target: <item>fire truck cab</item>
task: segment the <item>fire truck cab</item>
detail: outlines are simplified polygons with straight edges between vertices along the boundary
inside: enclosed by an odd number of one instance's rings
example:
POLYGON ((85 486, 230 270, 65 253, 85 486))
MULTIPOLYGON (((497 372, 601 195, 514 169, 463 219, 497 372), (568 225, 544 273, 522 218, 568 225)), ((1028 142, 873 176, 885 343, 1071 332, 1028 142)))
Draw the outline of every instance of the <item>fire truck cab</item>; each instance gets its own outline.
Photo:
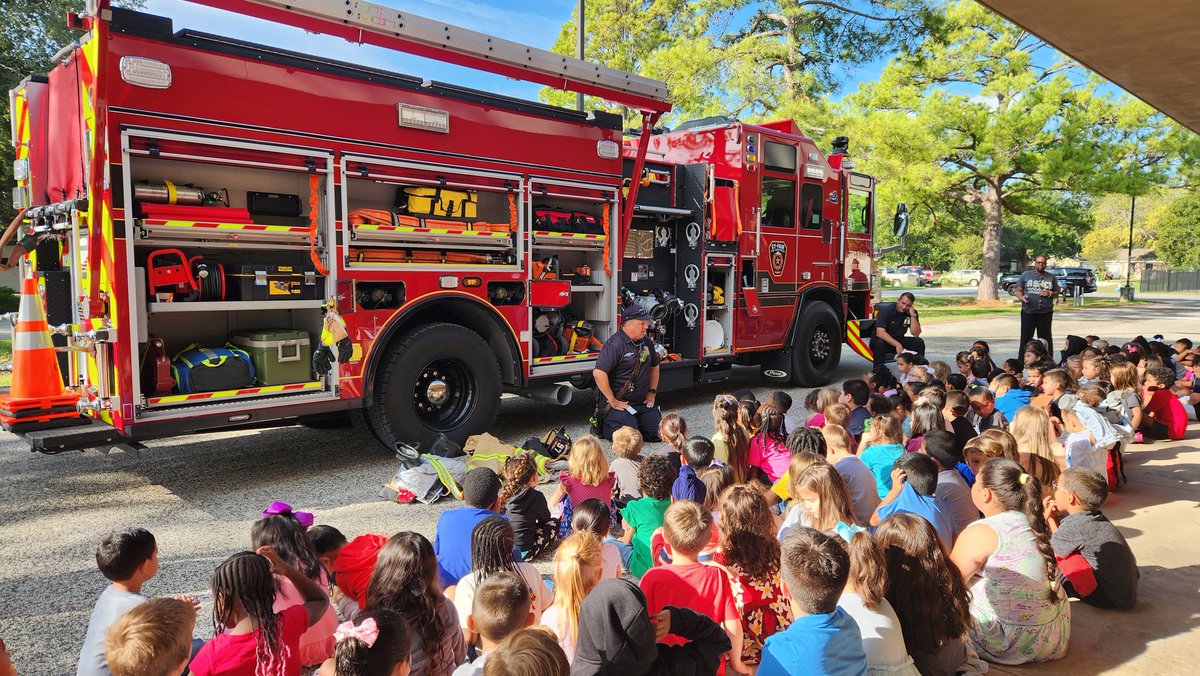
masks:
POLYGON ((669 107, 666 85, 356 0, 344 4, 309 0, 200 0, 196 1, 362 42, 386 46, 615 100, 643 113, 641 134, 625 138, 619 115, 572 111, 183 29, 164 18, 116 8, 101 0, 70 20, 86 34, 80 45, 64 50, 47 77, 31 77, 11 93, 18 162, 16 206, 26 209, 18 230, 32 252, 21 269, 39 280, 66 390, 79 394, 79 415, 7 424, 40 452, 98 448, 196 432, 294 422, 348 413, 390 449, 400 442, 430 443, 441 434, 460 441, 491 426, 505 391, 564 405, 588 380, 602 342, 616 332, 622 304, 642 303, 656 319, 654 334, 664 361, 660 390, 727 378, 734 364, 758 364, 770 381, 813 386, 831 380, 844 338, 862 355, 859 321, 869 318, 874 179, 851 171, 842 145, 827 157, 789 121, 757 125, 712 118, 660 133, 653 124, 669 107))
MULTIPOLYGON (((656 243, 665 242, 675 257, 676 292, 688 303, 696 302, 699 351, 681 346, 681 353, 703 360, 701 380, 713 380, 731 364, 758 364, 767 380, 793 385, 817 386, 829 383, 838 365, 844 339, 860 354, 870 355, 858 333, 871 316, 871 268, 874 227, 874 179, 853 171, 842 138, 828 157, 789 120, 755 125, 720 117, 692 121, 651 136, 639 201, 635 208, 635 225, 655 221, 656 243), (685 186, 668 205, 665 192, 653 186, 672 174, 695 175, 690 191, 685 186), (658 207, 682 205, 692 210, 671 229, 672 216, 655 211, 658 207)), ((639 258, 635 228, 626 244, 622 283, 643 293, 652 291, 643 279, 645 270, 660 270, 639 258)), ((626 153, 636 152, 636 139, 626 139, 626 153)))

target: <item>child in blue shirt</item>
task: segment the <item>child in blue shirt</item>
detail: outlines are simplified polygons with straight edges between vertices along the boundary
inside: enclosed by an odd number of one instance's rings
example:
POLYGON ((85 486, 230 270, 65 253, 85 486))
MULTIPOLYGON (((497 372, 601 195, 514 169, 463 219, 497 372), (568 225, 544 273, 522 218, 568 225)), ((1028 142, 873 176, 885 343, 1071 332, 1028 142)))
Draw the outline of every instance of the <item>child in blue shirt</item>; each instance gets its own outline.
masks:
POLYGON ((1006 374, 998 376, 991 381, 990 388, 995 396, 994 406, 1010 421, 1014 419, 1017 410, 1030 404, 1031 392, 1020 388, 1018 380, 1014 376, 1006 374))
POLYGON ((858 624, 836 604, 848 580, 850 562, 847 551, 838 538, 810 528, 797 527, 783 540, 781 552, 782 589, 787 596, 795 619, 788 628, 769 637, 764 644, 758 674, 762 676, 777 676, 800 674, 860 675, 866 674, 867 663, 858 624))
POLYGON ((905 452, 900 421, 891 415, 877 415, 871 422, 869 429, 864 435, 864 447, 858 454, 863 463, 870 469, 875 478, 877 492, 880 498, 887 496, 892 487, 891 474, 894 462, 905 452))
POLYGON ((706 500, 706 486, 697 476, 698 471, 707 467, 712 464, 715 451, 713 443, 707 438, 700 436, 693 436, 684 443, 681 458, 683 462, 679 469, 678 476, 672 485, 671 496, 674 501, 685 500, 691 500, 702 503, 706 500))
POLYGON ((926 519, 933 525, 948 552, 952 548, 954 541, 953 523, 944 506, 935 495, 938 482, 938 468, 934 460, 923 453, 906 453, 896 460, 892 474, 893 484, 891 491, 883 499, 870 519, 870 526, 879 526, 887 517, 897 513, 911 513, 926 519))
MULTIPOLYGON (((438 519, 433 547, 438 561, 438 568, 442 589, 455 585, 472 570, 471 542, 473 529, 479 522, 497 513, 501 505, 500 499, 501 481, 496 473, 487 467, 477 467, 466 474, 462 484, 465 506, 443 512, 438 519)), ((515 553, 518 561, 520 553, 515 553)))

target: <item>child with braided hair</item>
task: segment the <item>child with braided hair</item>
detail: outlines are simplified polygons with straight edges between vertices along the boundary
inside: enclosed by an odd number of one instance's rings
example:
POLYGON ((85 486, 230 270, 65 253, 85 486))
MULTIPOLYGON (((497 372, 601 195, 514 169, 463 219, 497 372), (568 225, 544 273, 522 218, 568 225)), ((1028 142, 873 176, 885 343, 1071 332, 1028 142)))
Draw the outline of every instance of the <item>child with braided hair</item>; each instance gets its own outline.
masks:
POLYGON ((300 640, 302 634, 321 619, 329 607, 328 598, 316 583, 281 557, 272 545, 259 548, 257 552, 244 551, 233 555, 218 566, 212 577, 214 638, 203 646, 189 666, 190 673, 200 676, 215 674, 243 674, 247 676, 292 676, 301 673, 300 640), (303 602, 278 613, 273 609, 275 598, 275 574, 285 577, 295 586, 303 602))
POLYGON ((1003 664, 1020 664, 1058 659, 1066 654, 1070 633, 1070 609, 1059 581, 1056 562, 1044 513, 1041 482, 1012 460, 993 458, 985 462, 972 490, 973 501, 985 518, 967 527, 956 541, 950 557, 971 591, 970 613, 972 621, 968 633, 970 643, 984 659, 1003 664))
POLYGON ((540 621, 543 612, 550 603, 552 595, 535 566, 531 563, 514 561, 512 554, 514 543, 514 530, 509 521, 496 514, 478 523, 472 531, 472 571, 454 587, 453 599, 461 629, 468 644, 474 644, 477 638, 469 629, 467 619, 471 613, 476 589, 483 581, 500 572, 512 572, 521 577, 529 589, 530 609, 535 621, 540 621))
POLYGON ((392 536, 381 549, 367 591, 366 611, 386 609, 397 612, 404 620, 411 636, 410 673, 414 676, 447 676, 465 659, 466 647, 455 607, 439 588, 438 560, 431 544, 423 535, 413 532, 401 532, 392 536))
POLYGON ((558 539, 559 521, 552 517, 545 495, 536 488, 539 476, 533 454, 523 453, 505 459, 502 471, 503 485, 500 492, 500 502, 504 505, 515 536, 515 545, 520 554, 520 560, 528 561, 552 548, 558 539))

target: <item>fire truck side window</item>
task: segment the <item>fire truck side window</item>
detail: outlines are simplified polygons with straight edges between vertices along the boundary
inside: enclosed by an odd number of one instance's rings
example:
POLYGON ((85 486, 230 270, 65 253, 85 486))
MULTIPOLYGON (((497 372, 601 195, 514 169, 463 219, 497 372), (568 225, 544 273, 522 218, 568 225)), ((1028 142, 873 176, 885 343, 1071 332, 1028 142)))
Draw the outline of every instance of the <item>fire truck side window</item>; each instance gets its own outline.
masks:
POLYGON ((762 225, 766 227, 783 228, 793 228, 796 203, 796 180, 764 176, 762 180, 762 225))
POLYGON ((869 232, 871 220, 870 216, 870 199, 867 193, 851 189, 849 197, 849 212, 848 216, 849 224, 849 232, 853 234, 864 234, 869 232))
POLYGON ((822 189, 820 185, 805 183, 801 189, 801 225, 804 230, 820 230, 821 226, 822 189))

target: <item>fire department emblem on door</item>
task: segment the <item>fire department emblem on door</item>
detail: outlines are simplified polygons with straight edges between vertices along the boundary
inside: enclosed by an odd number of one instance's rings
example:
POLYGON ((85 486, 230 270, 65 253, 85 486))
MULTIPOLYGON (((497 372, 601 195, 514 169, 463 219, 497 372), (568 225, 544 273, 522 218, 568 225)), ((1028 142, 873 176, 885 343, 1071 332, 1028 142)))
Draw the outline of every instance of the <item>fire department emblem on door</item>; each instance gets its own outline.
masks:
POLYGON ((787 254, 787 247, 786 242, 770 242, 769 251, 769 255, 770 267, 772 275, 777 277, 782 275, 785 267, 787 254))

